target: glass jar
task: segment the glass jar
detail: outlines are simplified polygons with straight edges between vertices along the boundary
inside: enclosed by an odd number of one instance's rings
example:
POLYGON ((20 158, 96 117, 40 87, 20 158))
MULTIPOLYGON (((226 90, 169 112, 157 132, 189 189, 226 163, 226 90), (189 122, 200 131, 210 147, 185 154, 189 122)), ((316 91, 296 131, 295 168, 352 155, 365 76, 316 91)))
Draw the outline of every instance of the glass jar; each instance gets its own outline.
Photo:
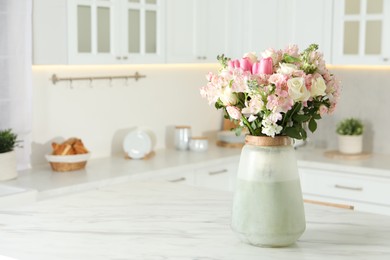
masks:
POLYGON ((176 126, 175 129, 174 141, 176 149, 181 150, 187 150, 189 147, 189 143, 191 136, 191 127, 189 126, 176 126))

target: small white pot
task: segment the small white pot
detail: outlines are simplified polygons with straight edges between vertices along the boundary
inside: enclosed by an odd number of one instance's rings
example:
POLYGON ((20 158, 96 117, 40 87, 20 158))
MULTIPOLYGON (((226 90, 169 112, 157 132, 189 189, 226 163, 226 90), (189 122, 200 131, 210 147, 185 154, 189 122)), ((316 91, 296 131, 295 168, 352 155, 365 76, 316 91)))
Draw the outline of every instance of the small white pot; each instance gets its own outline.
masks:
POLYGON ((17 178, 17 171, 16 154, 14 151, 10 151, 12 152, 0 153, 0 181, 3 181, 12 179, 17 178))
POLYGON ((339 150, 341 153, 348 154, 357 154, 362 153, 363 149, 363 135, 338 135, 339 145, 339 150))

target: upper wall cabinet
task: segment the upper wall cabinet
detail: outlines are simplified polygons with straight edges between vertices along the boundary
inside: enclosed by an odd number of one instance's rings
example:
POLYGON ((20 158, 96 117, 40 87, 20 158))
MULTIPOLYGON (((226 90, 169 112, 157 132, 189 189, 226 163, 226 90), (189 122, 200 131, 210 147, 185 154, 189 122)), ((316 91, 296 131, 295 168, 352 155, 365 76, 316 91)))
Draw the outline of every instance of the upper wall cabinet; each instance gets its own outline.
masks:
POLYGON ((319 44, 320 50, 324 53, 326 61, 330 63, 332 11, 332 1, 326 0, 280 0, 276 1, 262 0, 242 0, 242 13, 245 15, 241 18, 243 30, 239 31, 242 36, 242 41, 241 46, 245 52, 252 51, 261 52, 268 48, 283 49, 291 44, 297 44, 301 51, 302 51, 312 43, 319 44))
POLYGON ((334 10, 333 51, 333 63, 338 64, 376 64, 381 65, 390 64, 390 1, 386 0, 341 0, 335 2, 334 10))
POLYGON ((62 0, 58 1, 44 0, 36 0, 34 8, 34 64, 112 64, 135 63, 160 63, 165 61, 164 50, 164 0, 62 0), (59 23, 60 27, 56 27, 54 23, 59 23), (56 35, 60 37, 54 39, 56 35), (42 27, 43 23, 47 26, 42 27))
POLYGON ((235 22, 230 15, 234 15, 233 11, 239 4, 231 0, 169 0, 166 7, 167 9, 166 29, 167 35, 166 57, 168 63, 189 63, 216 62, 217 55, 221 54, 225 54, 229 56, 236 54, 238 40, 237 33, 243 29, 236 27, 235 22))
POLYGON ((319 51, 323 53, 325 61, 328 63, 332 62, 331 56, 332 44, 332 28, 333 18, 332 14, 333 8, 333 1, 327 0, 282 0, 278 2, 284 6, 279 6, 282 14, 282 20, 286 18, 290 20, 282 22, 282 28, 280 28, 281 35, 279 37, 279 41, 287 44, 296 43, 302 52, 305 48, 314 43, 319 45, 319 51))

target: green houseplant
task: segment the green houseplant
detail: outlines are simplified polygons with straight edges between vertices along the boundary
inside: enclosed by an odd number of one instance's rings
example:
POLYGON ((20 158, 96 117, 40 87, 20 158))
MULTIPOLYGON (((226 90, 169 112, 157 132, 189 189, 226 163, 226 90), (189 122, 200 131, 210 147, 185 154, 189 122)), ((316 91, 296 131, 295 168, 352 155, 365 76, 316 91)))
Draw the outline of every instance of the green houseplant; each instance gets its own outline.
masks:
POLYGON ((0 130, 0 153, 5 153, 13 151, 16 146, 17 148, 17 143, 18 143, 17 139, 17 135, 14 133, 13 133, 11 129, 8 129, 4 130, 0 130))
POLYGON ((348 118, 339 122, 336 130, 339 135, 362 135, 363 133, 364 128, 363 124, 359 119, 353 118, 348 118))
POLYGON ((17 135, 10 129, 6 129, 4 130, 0 130, 0 181, 3 181, 15 178, 17 177, 16 164, 16 155, 13 149, 18 146, 17 135))
POLYGON ((364 126, 361 120, 356 118, 346 118, 341 121, 337 124, 336 131, 338 135, 339 143, 339 152, 347 154, 357 154, 363 152, 363 138, 364 126))

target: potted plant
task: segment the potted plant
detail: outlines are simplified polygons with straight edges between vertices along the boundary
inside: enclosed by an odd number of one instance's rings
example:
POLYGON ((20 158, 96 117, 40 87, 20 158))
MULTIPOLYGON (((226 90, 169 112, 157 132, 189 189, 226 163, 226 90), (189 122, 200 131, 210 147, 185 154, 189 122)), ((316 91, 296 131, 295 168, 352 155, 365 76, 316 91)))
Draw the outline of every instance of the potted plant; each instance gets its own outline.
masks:
POLYGON ((355 118, 348 118, 339 122, 337 125, 336 131, 338 135, 339 145, 339 152, 347 154, 360 154, 363 150, 363 134, 364 128, 363 124, 359 119, 355 118))
POLYGON ((4 130, 0 130, 0 181, 10 180, 17 177, 16 164, 16 155, 14 149, 17 145, 18 141, 17 140, 17 134, 13 133, 11 129, 4 130))

